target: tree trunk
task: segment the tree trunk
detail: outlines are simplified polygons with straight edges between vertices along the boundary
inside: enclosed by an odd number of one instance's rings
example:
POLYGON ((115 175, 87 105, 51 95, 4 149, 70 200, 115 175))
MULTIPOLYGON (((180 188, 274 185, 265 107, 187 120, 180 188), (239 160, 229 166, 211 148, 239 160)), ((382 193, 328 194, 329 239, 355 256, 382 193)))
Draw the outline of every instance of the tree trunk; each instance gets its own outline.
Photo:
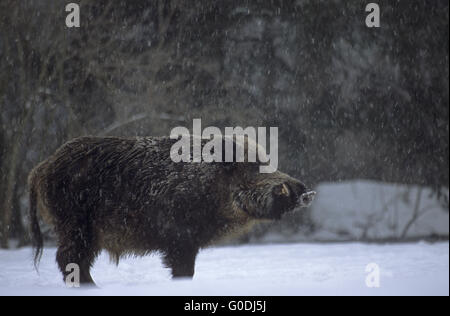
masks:
POLYGON ((4 161, 6 162, 3 166, 3 171, 6 175, 3 187, 4 192, 2 204, 0 206, 0 248, 7 249, 9 246, 9 239, 13 211, 20 212, 20 209, 15 209, 14 205, 18 205, 14 200, 16 197, 16 190, 17 178, 20 165, 27 151, 23 148, 25 137, 28 137, 32 129, 32 121, 33 111, 31 106, 30 109, 26 112, 22 123, 18 129, 18 131, 11 140, 8 150, 4 155, 4 161))
POLYGON ((13 138, 14 140, 11 145, 9 155, 7 154, 8 159, 8 163, 3 166, 8 168, 6 172, 6 177, 4 185, 4 198, 0 212, 1 217, 0 244, 0 248, 4 249, 8 248, 8 241, 9 237, 11 220, 13 209, 13 204, 14 195, 16 184, 16 178, 18 167, 18 155, 19 157, 21 138, 19 134, 18 136, 13 138))

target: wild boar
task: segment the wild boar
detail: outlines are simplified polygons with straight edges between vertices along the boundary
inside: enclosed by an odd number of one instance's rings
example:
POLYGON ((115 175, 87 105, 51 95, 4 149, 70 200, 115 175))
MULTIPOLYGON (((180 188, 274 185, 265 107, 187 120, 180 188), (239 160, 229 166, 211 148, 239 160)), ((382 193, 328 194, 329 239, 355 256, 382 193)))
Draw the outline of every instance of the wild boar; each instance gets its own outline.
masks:
POLYGON ((272 173, 259 173, 259 162, 195 163, 172 162, 169 151, 176 140, 165 137, 145 137, 129 138, 107 137, 80 137, 68 142, 59 148, 54 154, 34 168, 29 175, 31 233, 35 252, 35 265, 39 262, 42 252, 43 240, 38 221, 38 211, 45 221, 54 227, 58 246, 56 259, 65 280, 67 275, 66 266, 72 262, 80 266, 80 284, 94 284, 89 271, 96 257, 104 248, 118 264, 120 257, 130 255, 141 256, 157 251, 163 255, 165 265, 172 270, 172 277, 192 277, 194 273, 195 258, 200 249, 227 235, 239 232, 255 221, 279 219, 285 213, 310 204, 316 192, 307 190, 303 183, 279 171, 272 173))

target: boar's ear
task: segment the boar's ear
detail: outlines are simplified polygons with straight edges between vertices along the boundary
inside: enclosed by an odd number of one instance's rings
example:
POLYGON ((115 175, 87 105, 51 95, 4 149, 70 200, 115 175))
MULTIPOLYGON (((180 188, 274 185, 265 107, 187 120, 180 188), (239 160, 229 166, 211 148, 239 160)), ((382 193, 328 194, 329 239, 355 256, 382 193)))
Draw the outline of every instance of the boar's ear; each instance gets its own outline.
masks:
POLYGON ((226 151, 229 150, 226 145, 230 140, 228 137, 227 140, 224 136, 222 139, 222 163, 226 171, 232 171, 237 167, 236 156, 236 148, 235 143, 231 137, 231 141, 233 142, 232 151, 233 157, 233 161, 231 162, 227 162, 226 159, 226 151))
POLYGON ((290 191, 286 184, 282 183, 284 184, 280 184, 274 187, 273 192, 277 195, 282 196, 286 196, 286 197, 290 196, 290 191))

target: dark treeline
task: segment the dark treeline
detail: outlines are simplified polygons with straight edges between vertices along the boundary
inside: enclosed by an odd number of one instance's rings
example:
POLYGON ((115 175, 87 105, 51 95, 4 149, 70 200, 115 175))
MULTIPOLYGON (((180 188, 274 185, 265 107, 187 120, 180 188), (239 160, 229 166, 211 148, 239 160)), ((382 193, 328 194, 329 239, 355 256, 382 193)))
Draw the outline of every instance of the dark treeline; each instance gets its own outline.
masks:
POLYGON ((280 169, 312 184, 350 179, 366 179, 432 186, 436 192, 449 185, 449 66, 448 53, 449 37, 447 0, 427 1, 404 0, 380 1, 381 29, 367 28, 365 22, 367 1, 324 1, 308 0, 286 1, 79 1, 82 27, 68 29, 65 24, 65 1, 1 0, 0 5, 0 236, 2 247, 7 247, 9 238, 17 238, 22 245, 27 243, 26 215, 28 209, 26 178, 31 168, 50 154, 65 141, 81 135, 167 135, 174 126, 190 127, 193 118, 201 118, 204 126, 278 126, 280 134, 280 169))

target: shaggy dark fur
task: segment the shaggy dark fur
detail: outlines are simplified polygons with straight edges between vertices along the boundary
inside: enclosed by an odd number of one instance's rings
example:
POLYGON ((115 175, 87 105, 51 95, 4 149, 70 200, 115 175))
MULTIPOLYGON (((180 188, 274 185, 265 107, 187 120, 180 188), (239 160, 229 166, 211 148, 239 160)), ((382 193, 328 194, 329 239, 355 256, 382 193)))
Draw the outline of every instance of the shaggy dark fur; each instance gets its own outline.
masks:
POLYGON ((80 265, 81 283, 93 283, 89 270, 100 251, 105 248, 117 263, 122 255, 144 255, 154 251, 163 253, 165 264, 172 269, 173 277, 193 277, 195 259, 199 249, 222 237, 241 230, 256 219, 279 219, 282 214, 299 206, 307 206, 314 196, 306 193, 306 187, 300 182, 278 171, 271 174, 259 174, 259 163, 174 163, 170 157, 170 148, 175 141, 167 137, 122 138, 108 137, 81 137, 64 144, 56 153, 33 169, 29 177, 31 230, 35 248, 35 264, 39 262, 42 252, 43 241, 37 218, 37 209, 46 222, 53 225, 58 239, 57 262, 64 277, 68 274, 65 270, 67 264, 74 263, 80 265))

